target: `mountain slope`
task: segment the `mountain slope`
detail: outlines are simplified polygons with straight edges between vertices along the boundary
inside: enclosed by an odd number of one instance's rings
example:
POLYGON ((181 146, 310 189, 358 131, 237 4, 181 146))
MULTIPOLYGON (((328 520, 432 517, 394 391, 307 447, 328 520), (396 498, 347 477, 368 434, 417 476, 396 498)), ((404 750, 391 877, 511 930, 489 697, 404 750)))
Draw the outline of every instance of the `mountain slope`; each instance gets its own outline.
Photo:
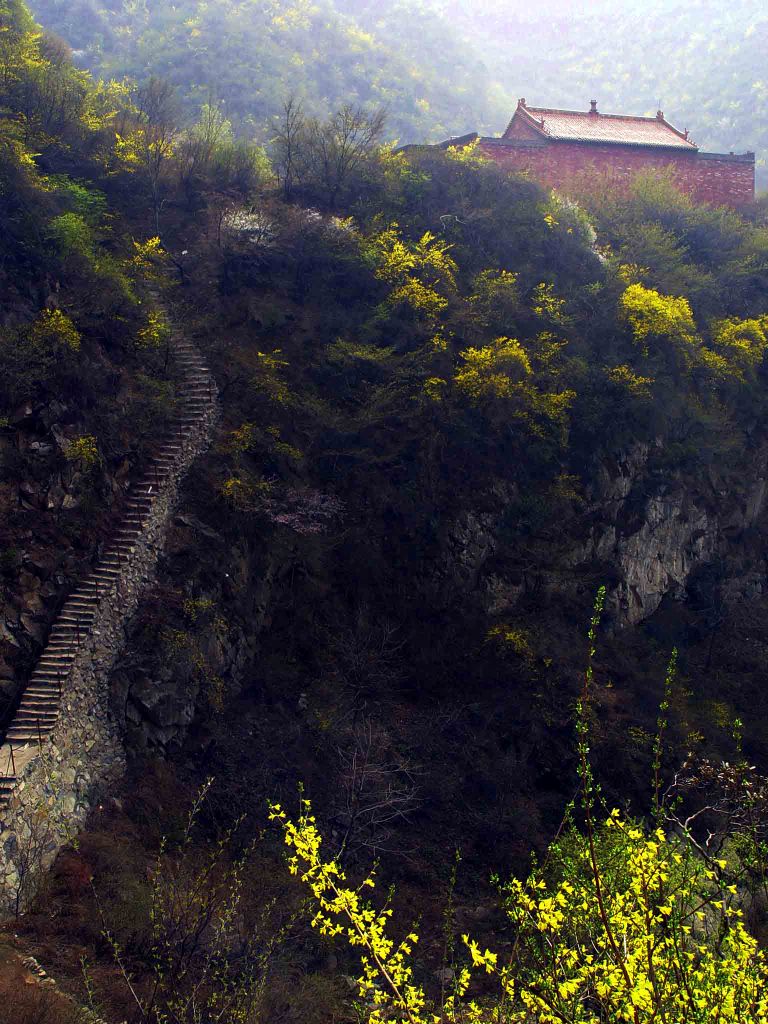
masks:
POLYGON ((419 11, 396 4, 384 18, 361 20, 333 0, 258 3, 253 0, 218 0, 214 5, 196 0, 168 3, 99 5, 93 0, 38 0, 33 11, 46 27, 60 34, 76 49, 78 61, 99 74, 144 78, 150 73, 167 76, 178 88, 187 107, 195 113, 211 92, 223 103, 227 114, 244 130, 264 132, 288 95, 297 95, 308 111, 324 115, 345 103, 387 106, 390 134, 404 142, 443 138, 458 124, 491 127, 504 116, 509 103, 476 56, 465 48, 447 24, 434 17, 426 7, 419 11))
POLYGON ((721 151, 757 151, 759 180, 768 182, 764 153, 768 152, 768 89, 764 69, 768 22, 761 0, 726 6, 721 0, 696 0, 694 4, 604 0, 586 7, 550 0, 533 8, 500 0, 405 0, 385 5, 357 0, 342 5, 331 0, 262 4, 224 0, 213 5, 190 0, 179 3, 98 3, 94 0, 35 0, 34 11, 47 27, 63 35, 78 52, 78 60, 99 74, 146 76, 150 71, 170 76, 191 109, 200 106, 211 87, 224 102, 229 117, 261 132, 289 94, 298 94, 310 111, 323 114, 345 102, 388 106, 391 134, 402 142, 432 141, 474 129, 496 134, 504 129, 518 95, 541 105, 585 108, 596 97, 602 110, 653 114, 660 102, 673 123, 689 128, 702 148, 721 151))

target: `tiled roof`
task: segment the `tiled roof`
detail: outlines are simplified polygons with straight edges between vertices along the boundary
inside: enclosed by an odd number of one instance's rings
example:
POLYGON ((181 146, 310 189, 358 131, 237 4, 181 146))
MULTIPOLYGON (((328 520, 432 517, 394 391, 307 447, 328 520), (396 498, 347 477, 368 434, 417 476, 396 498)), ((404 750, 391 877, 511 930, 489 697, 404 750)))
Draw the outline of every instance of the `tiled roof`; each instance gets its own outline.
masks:
POLYGON ((604 114, 596 111, 588 112, 528 107, 521 100, 513 119, 521 117, 527 125, 534 128, 545 137, 558 140, 582 141, 695 150, 695 144, 686 137, 687 133, 680 132, 665 120, 661 111, 654 118, 615 114, 604 114))

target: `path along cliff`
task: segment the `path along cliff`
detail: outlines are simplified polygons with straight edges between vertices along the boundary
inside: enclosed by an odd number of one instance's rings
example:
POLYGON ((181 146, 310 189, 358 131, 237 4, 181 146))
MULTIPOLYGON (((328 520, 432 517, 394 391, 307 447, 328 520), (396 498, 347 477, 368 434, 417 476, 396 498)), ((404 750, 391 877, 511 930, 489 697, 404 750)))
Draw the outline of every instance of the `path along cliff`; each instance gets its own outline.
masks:
POLYGON ((0 749, 0 912, 18 913, 35 891, 37 878, 76 831, 101 792, 123 772, 125 757, 119 728, 109 711, 108 684, 110 670, 124 647, 127 623, 148 584, 152 581, 181 481, 196 458, 210 445, 218 415, 218 394, 211 372, 194 344, 174 331, 170 347, 181 371, 179 408, 171 423, 171 428, 126 496, 125 510, 101 559, 68 597, 51 630, 46 647, 30 679, 0 749))

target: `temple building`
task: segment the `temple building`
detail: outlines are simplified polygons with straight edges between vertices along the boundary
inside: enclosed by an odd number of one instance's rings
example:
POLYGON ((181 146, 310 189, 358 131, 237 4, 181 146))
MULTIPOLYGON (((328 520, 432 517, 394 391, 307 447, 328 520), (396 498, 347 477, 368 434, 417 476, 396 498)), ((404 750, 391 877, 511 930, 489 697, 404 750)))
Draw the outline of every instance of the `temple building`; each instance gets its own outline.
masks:
POLYGON ((651 117, 600 113, 594 100, 589 111, 581 112, 528 106, 525 99, 520 99, 509 126, 500 138, 479 136, 475 133, 449 140, 441 145, 466 145, 476 140, 482 153, 510 171, 525 172, 548 186, 566 190, 569 186, 581 188, 596 184, 599 177, 620 186, 650 167, 671 171, 680 188, 697 201, 720 205, 740 206, 755 199, 755 153, 725 154, 702 152, 685 131, 680 131, 666 120, 662 111, 651 117))

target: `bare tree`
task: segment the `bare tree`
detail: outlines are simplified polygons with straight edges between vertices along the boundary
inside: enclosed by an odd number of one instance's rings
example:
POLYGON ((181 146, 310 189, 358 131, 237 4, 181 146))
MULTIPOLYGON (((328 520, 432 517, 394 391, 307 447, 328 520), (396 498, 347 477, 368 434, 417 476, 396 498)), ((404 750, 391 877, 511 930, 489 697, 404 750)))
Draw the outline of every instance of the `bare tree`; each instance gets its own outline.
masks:
POLYGON ((399 637, 397 626, 388 620, 373 616, 364 604, 356 610, 353 620, 330 634, 325 645, 323 676, 333 687, 337 710, 335 721, 339 728, 345 721, 355 726, 366 713, 371 701, 378 703, 391 693, 402 673, 402 650, 405 642, 399 637))
POLYGON ((163 202, 162 195, 164 182, 179 133, 177 100, 174 87, 166 80, 154 76, 138 91, 137 104, 140 130, 138 134, 138 157, 148 185, 152 202, 156 230, 159 235, 159 220, 163 202))
POLYGON ((307 122, 300 104, 295 97, 291 97, 284 103, 282 114, 273 143, 275 169, 286 200, 291 198, 295 182, 300 178, 302 154, 307 134, 307 122))
POLYGON ((341 763, 339 805, 333 818, 340 836, 338 859, 342 860, 363 849, 377 855, 382 852, 401 854, 407 852, 395 841, 397 826, 408 821, 418 802, 417 776, 418 768, 408 760, 391 751, 383 731, 375 729, 370 719, 355 727, 351 734, 349 746, 337 751, 341 763))
POLYGON ((359 168, 380 142, 384 132, 386 115, 383 109, 371 112, 349 105, 344 106, 325 121, 314 118, 306 118, 299 103, 293 97, 284 104, 283 112, 273 144, 275 163, 285 197, 290 198, 297 184, 321 191, 329 207, 334 210, 342 191, 359 168))
POLYGON ((380 142, 385 128, 386 115, 383 109, 370 113, 346 104, 325 123, 313 120, 308 123, 309 156, 312 170, 316 179, 325 191, 330 209, 335 209, 339 194, 352 176, 380 142))
POLYGON ((247 879, 255 844, 237 854, 239 821, 216 842, 201 850, 193 839, 193 829, 211 785, 210 779, 198 794, 177 849, 171 849, 164 839, 152 873, 148 919, 152 940, 150 976, 135 981, 122 948, 109 923, 109 908, 93 888, 103 926, 103 933, 142 1024, 231 1024, 258 1021, 268 978, 293 915, 280 923, 281 912, 272 900, 257 909, 247 904, 247 879))

